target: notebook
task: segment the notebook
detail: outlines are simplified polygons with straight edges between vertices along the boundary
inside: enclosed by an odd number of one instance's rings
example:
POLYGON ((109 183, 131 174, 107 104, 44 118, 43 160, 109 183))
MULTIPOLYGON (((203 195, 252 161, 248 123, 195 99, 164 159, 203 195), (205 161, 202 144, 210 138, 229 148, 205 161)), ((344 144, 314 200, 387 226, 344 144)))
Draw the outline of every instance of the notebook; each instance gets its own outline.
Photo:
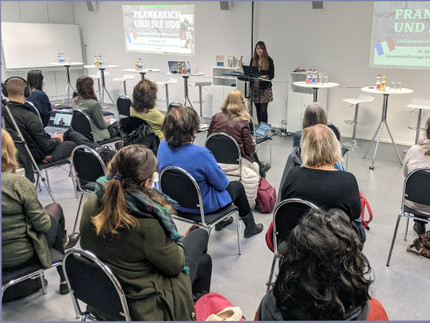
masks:
POLYGON ((268 134, 271 129, 272 125, 264 122, 260 122, 260 124, 256 127, 255 132, 257 137, 265 138, 268 137, 268 134))
POLYGON ((52 137, 55 132, 61 134, 65 132, 70 128, 73 115, 73 112, 69 111, 60 110, 60 111, 56 110, 52 110, 54 111, 51 111, 49 122, 47 127, 45 127, 45 131, 52 137))
POLYGON ((244 75, 247 76, 256 78, 260 77, 260 73, 258 68, 257 66, 243 65, 242 68, 243 66, 244 75))

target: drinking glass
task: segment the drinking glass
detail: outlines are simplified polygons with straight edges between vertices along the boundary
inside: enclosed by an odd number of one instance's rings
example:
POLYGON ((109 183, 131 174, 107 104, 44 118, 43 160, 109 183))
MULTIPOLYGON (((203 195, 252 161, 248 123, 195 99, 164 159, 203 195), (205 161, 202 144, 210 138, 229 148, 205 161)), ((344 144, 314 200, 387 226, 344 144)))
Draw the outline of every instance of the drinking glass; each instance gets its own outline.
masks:
POLYGON ((328 76, 324 76, 324 84, 328 84, 328 76))
POLYGON ((390 90, 396 90, 396 82, 391 82, 390 85, 390 90))
POLYGON ((402 90, 402 82, 397 82, 397 88, 395 89, 399 90, 402 90))

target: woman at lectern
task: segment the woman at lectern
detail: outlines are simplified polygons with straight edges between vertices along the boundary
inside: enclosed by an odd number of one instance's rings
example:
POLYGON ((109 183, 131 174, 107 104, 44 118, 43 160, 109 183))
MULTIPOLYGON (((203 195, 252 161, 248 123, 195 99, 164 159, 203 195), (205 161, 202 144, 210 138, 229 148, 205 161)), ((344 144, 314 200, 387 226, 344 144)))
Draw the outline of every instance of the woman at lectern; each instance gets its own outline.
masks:
MULTIPOLYGON (((269 102, 273 101, 272 82, 268 81, 258 81, 250 80, 250 94, 252 101, 255 105, 257 112, 257 116, 258 122, 266 122, 267 124, 268 118, 267 108, 269 102)), ((251 66, 258 66, 260 73, 260 77, 264 79, 271 80, 274 78, 274 65, 273 60, 268 54, 266 46, 263 41, 258 41, 256 44, 253 56, 250 63, 251 66)))

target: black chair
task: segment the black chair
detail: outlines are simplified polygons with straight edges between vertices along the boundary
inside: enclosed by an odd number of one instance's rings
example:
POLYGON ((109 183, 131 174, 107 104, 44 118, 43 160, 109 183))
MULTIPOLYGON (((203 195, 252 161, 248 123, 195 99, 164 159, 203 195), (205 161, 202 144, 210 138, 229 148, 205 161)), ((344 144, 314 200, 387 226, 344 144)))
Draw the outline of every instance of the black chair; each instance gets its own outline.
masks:
MULTIPOLYGON (((41 264, 34 263, 30 265, 23 268, 12 270, 11 271, 3 269, 2 272, 2 298, 7 288, 22 282, 28 279, 40 279, 42 288, 43 294, 47 293, 46 287, 44 281, 44 271, 47 270, 43 268, 41 264)), ((62 264, 63 256, 60 252, 53 248, 50 248, 51 257, 52 261, 52 267, 56 267, 62 264)))
POLYGON ((94 139, 91 128, 91 120, 85 112, 80 109, 73 109, 73 117, 71 123, 71 128, 91 140, 94 140, 95 144, 104 145, 119 142, 123 140, 119 137, 115 137, 104 140, 98 142, 94 139))
POLYGON ((130 108, 132 104, 132 102, 130 98, 128 96, 124 95, 120 95, 118 98, 116 103, 118 111, 118 116, 119 118, 124 117, 129 117, 130 115, 130 108))
POLYGON ((348 170, 349 148, 345 147, 341 142, 341 134, 339 128, 334 124, 330 122, 329 121, 327 125, 335 134, 337 139, 338 139, 341 144, 341 149, 342 157, 345 157, 345 170, 348 170))
POLYGON ((289 199, 286 199, 280 202, 276 207, 273 213, 273 237, 274 255, 267 285, 267 293, 272 286, 272 280, 276 264, 288 250, 285 250, 287 240, 290 233, 297 225, 306 213, 307 214, 311 209, 318 209, 318 207, 312 203, 308 201, 296 198, 289 199))
POLYGON ((227 219, 235 213, 236 214, 237 234, 238 254, 241 254, 240 248, 239 227, 239 216, 238 209, 235 205, 231 204, 213 213, 205 213, 200 188, 195 179, 187 172, 183 168, 171 166, 163 169, 160 174, 160 185, 162 192, 166 194, 178 202, 181 207, 189 209, 193 209, 199 211, 199 214, 195 214, 185 213, 178 210, 176 215, 172 215, 174 219, 195 225, 208 231, 209 236, 212 229, 217 223, 227 219))
POLYGON ((107 172, 105 164, 102 159, 96 151, 85 145, 78 145, 72 152, 72 168, 75 174, 77 190, 76 191, 76 198, 79 191, 81 194, 73 228, 72 232, 76 232, 77 225, 84 194, 87 193, 92 193, 95 191, 96 181, 99 177, 104 176, 107 172))
POLYGON ((88 318, 92 320, 101 320, 96 316, 95 311, 100 314, 109 318, 109 320, 122 321, 131 321, 127 302, 125 294, 118 280, 112 272, 110 268, 101 261, 92 253, 88 251, 80 249, 69 249, 66 253, 63 260, 63 268, 76 314, 76 318, 80 318, 82 322, 88 318), (82 311, 78 301, 84 302, 87 306, 86 311, 82 311))
MULTIPOLYGON (((216 132, 208 136, 205 141, 205 147, 212 152, 217 163, 237 165, 239 172, 239 180, 241 180, 242 168, 241 153, 240 148, 235 139, 229 135, 225 133, 220 132, 216 132)), ((231 176, 237 176, 235 175, 228 175, 231 176)))
POLYGON ((430 224, 430 215, 420 212, 419 209, 423 207, 430 208, 430 167, 424 167, 413 170, 405 179, 403 187, 401 207, 396 223, 392 241, 389 252, 386 266, 389 266, 394 245, 396 238, 401 217, 407 217, 406 229, 404 239, 406 242, 409 222, 409 219, 419 220, 430 224))

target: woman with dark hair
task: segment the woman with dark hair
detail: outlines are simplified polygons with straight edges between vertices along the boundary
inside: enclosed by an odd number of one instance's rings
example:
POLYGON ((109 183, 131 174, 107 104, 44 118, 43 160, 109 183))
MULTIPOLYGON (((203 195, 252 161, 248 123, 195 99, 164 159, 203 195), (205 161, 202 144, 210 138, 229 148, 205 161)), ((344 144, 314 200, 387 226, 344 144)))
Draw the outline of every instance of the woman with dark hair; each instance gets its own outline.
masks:
MULTIPOLYGON (((193 176, 200 188, 202 196, 204 211, 208 213, 214 212, 232 203, 236 205, 239 209, 239 215, 246 226, 244 234, 244 238, 249 238, 254 235, 260 233, 263 229, 263 224, 256 224, 242 183, 238 181, 234 181, 230 182, 216 161, 212 153, 205 147, 194 145, 193 142, 199 128, 200 119, 196 111, 190 107, 172 107, 166 117, 162 129, 166 140, 161 142, 157 156, 160 167, 160 171, 166 167, 171 166, 181 167, 193 176)), ((216 227, 217 231, 232 223, 234 219, 230 218, 227 220, 219 223, 216 227)), ((199 210, 180 208, 181 211, 193 213, 198 213, 199 210)))
MULTIPOLYGON (((302 129, 318 124, 328 125, 328 123, 325 111, 323 107, 319 103, 315 102, 308 105, 304 112, 302 123, 302 129)), ((302 130, 294 132, 293 143, 293 147, 300 147, 300 141, 302 134, 302 130)))
POLYGON ((27 82, 31 89, 31 93, 27 100, 32 103, 36 107, 40 114, 44 128, 48 125, 50 114, 52 110, 52 106, 49 98, 43 90, 43 84, 44 78, 41 70, 30 70, 27 75, 27 82))
MULTIPOLYGON (((211 257, 206 253, 208 238, 208 232, 202 229, 193 230, 182 240, 171 217, 174 210, 171 205, 173 201, 167 196, 152 188, 154 173, 157 169, 157 161, 151 150, 141 145, 130 145, 119 150, 108 165, 108 174, 97 180, 95 194, 89 197, 84 207, 80 227, 82 237, 81 246, 95 253, 101 260, 109 265, 125 291, 132 320, 145 321, 190 321, 194 319, 193 295, 209 292, 212 267, 211 257)), ((119 320, 97 312, 96 316, 106 320, 119 320)))
MULTIPOLYGON (((268 81, 250 80, 250 96, 256 107, 258 122, 268 122, 268 115, 267 108, 269 102, 273 101, 272 82, 268 81)), ((258 41, 255 47, 253 56, 250 62, 250 66, 255 66, 259 68, 261 78, 269 80, 273 80, 275 73, 273 59, 269 55, 265 43, 262 41, 258 41)))
POLYGON ((160 140, 164 140, 164 136, 162 130, 161 132, 161 127, 164 121, 164 116, 155 106, 156 101, 157 97, 157 85, 149 80, 147 79, 143 79, 134 87, 133 92, 133 101, 132 106, 130 109, 130 116, 139 118, 147 122, 151 127, 160 140))
POLYGON ((256 315, 256 320, 269 321, 317 320, 324 321, 347 320, 389 320, 383 307, 377 300, 370 297, 369 290, 372 281, 368 276, 372 271, 366 256, 361 252, 362 247, 350 223, 349 219, 343 211, 336 209, 331 209, 327 211, 317 210, 311 210, 292 231, 288 238, 284 256, 281 261, 279 272, 273 288, 262 300, 256 315))
POLYGON ((104 118, 102 106, 98 101, 94 89, 94 82, 92 78, 88 76, 82 76, 77 79, 76 85, 77 95, 73 100, 73 108, 76 109, 76 108, 80 109, 87 114, 91 122, 91 128, 94 140, 98 142, 114 137, 118 135, 117 127, 117 123, 111 124, 104 118))

